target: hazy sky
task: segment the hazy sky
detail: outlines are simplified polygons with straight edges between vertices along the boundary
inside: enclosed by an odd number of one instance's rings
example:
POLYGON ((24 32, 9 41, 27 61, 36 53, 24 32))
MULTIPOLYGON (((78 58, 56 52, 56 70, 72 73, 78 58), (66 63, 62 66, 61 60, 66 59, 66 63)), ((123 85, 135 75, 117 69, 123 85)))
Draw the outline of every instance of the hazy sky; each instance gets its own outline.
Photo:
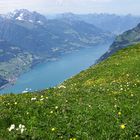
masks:
POLYGON ((15 9, 19 9, 26 8, 33 11, 37 11, 45 14, 58 13, 68 12, 79 13, 110 13, 125 14, 132 13, 130 14, 140 15, 140 0, 0 0, 0 13, 6 13, 15 9))

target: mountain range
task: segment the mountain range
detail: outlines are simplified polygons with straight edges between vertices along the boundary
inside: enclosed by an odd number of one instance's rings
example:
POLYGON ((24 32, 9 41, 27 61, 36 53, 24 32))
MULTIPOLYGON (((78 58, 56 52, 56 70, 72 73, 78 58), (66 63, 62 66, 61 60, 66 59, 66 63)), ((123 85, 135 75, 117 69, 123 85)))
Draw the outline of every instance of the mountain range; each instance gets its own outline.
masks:
POLYGON ((1 39, 0 46, 1 50, 0 57, 0 76, 9 81, 16 79, 18 75, 27 70, 35 64, 45 60, 52 60, 66 53, 70 53, 70 52, 84 48, 96 46, 98 44, 102 44, 110 42, 114 39, 114 35, 110 32, 104 31, 93 25, 82 21, 76 20, 72 22, 66 21, 67 20, 55 19, 49 20, 44 16, 36 12, 31 12, 25 9, 15 10, 14 12, 3 15, 0 16, 0 41, 1 39), (8 69, 11 68, 13 69, 8 69))
POLYGON ((69 21, 80 20, 78 21, 83 21, 87 23, 91 24, 105 31, 108 31, 114 34, 118 35, 123 33, 123 32, 135 27, 139 22, 140 24, 140 16, 133 16, 129 14, 130 15, 123 15, 107 14, 106 13, 100 14, 77 14, 69 13, 65 13, 63 14, 59 14, 53 17, 53 19, 61 19, 69 21))
POLYGON ((77 15, 69 13, 58 15, 54 18, 51 19, 37 12, 32 12, 25 9, 21 9, 4 15, 0 15, 0 78, 1 82, 0 83, 0 88, 8 82, 15 81, 20 74, 26 71, 36 64, 45 60, 50 61, 56 59, 64 54, 73 52, 73 51, 82 49, 83 48, 95 47, 97 45, 101 44, 105 44, 109 42, 113 42, 115 35, 122 32, 129 28, 132 28, 136 24, 140 22, 140 18, 131 15, 125 16, 121 16, 105 14, 99 14, 77 15))

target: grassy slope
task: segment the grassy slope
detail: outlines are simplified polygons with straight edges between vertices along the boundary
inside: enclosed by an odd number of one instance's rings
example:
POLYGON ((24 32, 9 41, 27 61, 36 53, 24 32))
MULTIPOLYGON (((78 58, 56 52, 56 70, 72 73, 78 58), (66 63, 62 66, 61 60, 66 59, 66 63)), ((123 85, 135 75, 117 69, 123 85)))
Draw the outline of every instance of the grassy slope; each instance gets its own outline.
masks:
POLYGON ((54 140, 60 139, 67 140, 71 138, 75 138, 78 140, 119 140, 140 139, 140 70, 140 44, 134 46, 120 51, 105 61, 82 72, 76 76, 70 79, 62 84, 67 88, 62 87, 60 88, 55 88, 40 92, 41 93, 14 95, 8 95, 0 96, 0 140, 25 139, 54 140), (14 130, 9 132, 7 128, 12 124, 15 124, 17 128, 19 124, 24 124, 27 130, 22 134, 18 131, 14 130), (35 98, 37 99, 31 102, 31 98, 35 98), (121 128, 121 125, 125 125, 124 129, 121 128))

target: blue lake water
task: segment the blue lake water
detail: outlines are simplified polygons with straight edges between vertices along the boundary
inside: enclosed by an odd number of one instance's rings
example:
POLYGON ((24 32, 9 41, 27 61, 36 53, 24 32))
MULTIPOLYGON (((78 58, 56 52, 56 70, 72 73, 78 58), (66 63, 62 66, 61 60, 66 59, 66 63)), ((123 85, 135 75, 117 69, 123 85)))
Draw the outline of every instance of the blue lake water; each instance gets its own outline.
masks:
POLYGON ((65 80, 85 69, 86 69, 90 66, 93 65, 98 58, 107 51, 111 43, 109 44, 101 45, 93 47, 94 48, 81 49, 80 51, 76 51, 70 54, 66 54, 60 58, 59 59, 59 60, 51 62, 44 62, 35 66, 34 68, 27 72, 21 75, 13 86, 9 86, 9 87, 4 89, 0 91, 0 94, 7 93, 20 93, 26 89, 26 88, 31 89, 33 89, 30 91, 40 90, 58 85, 59 84, 65 80))

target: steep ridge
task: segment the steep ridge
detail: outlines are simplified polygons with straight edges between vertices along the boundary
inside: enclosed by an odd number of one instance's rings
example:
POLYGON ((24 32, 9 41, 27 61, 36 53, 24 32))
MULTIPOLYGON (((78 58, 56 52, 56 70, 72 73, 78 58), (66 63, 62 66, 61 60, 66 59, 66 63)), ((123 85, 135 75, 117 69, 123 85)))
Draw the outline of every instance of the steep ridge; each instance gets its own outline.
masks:
POLYGON ((57 87, 42 91, 34 93, 29 93, 17 95, 6 95, 0 96, 0 139, 12 139, 10 140, 18 139, 74 139, 72 140, 80 139, 84 140, 89 139, 96 139, 100 140, 105 139, 119 139, 124 140, 139 139, 140 135, 140 128, 139 124, 140 116, 139 109, 140 111, 140 93, 139 95, 140 87, 140 44, 139 44, 126 48, 116 53, 108 59, 95 66, 93 66, 68 80, 63 83, 57 87))
POLYGON ((140 42, 140 24, 138 24, 137 27, 134 28, 125 32, 121 35, 117 36, 115 40, 112 45, 111 45, 109 50, 96 62, 98 62, 102 61, 107 58, 111 55, 117 51, 130 45, 136 44, 140 42))

